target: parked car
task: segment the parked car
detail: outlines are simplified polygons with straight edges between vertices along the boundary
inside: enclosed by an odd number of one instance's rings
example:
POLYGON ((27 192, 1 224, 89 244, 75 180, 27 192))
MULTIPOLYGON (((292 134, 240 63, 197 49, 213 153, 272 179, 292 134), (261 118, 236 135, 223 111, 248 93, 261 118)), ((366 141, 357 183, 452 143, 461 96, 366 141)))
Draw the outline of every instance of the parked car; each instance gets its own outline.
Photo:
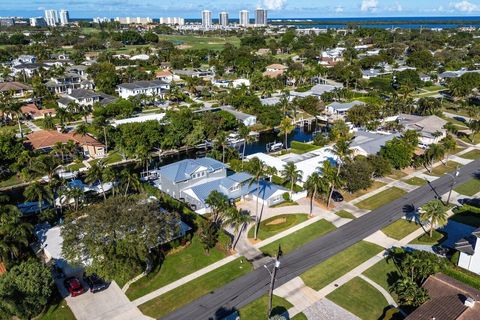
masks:
POLYGON ((332 199, 336 202, 341 202, 345 199, 344 198, 341 193, 335 190, 334 190, 332 194, 332 199))
POLYGON ((79 279, 75 277, 70 277, 64 280, 64 284, 66 288, 73 298, 74 297, 75 297, 82 294, 86 291, 83 287, 79 279))
POLYGON ((91 292, 94 293, 99 292, 108 288, 108 283, 98 276, 98 275, 94 273, 86 277, 86 274, 84 274, 84 280, 89 286, 91 292))

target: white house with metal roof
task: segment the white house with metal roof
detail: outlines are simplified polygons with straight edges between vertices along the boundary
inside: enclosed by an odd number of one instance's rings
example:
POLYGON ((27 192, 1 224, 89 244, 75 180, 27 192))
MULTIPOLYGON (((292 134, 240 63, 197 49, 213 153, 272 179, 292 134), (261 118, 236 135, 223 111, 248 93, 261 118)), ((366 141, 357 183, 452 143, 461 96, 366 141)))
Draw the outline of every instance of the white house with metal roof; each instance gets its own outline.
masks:
POLYGON ((361 101, 355 100, 355 101, 344 103, 338 102, 334 102, 326 106, 326 110, 329 114, 336 115, 345 115, 347 111, 357 105, 365 105, 365 103, 361 101))
POLYGON ((150 81, 137 81, 130 83, 124 83, 117 86, 117 91, 120 97, 126 99, 132 96, 142 95, 149 96, 157 96, 163 99, 166 91, 170 89, 170 84, 161 80, 152 80, 150 81))
POLYGON ((455 243, 455 247, 460 253, 458 264, 461 267, 477 274, 480 274, 480 228, 475 229, 471 235, 465 238, 461 239, 455 243))
POLYGON ((359 130, 355 132, 355 136, 352 142, 351 147, 355 155, 361 155, 365 156, 377 154, 380 150, 386 143, 394 138, 400 136, 400 133, 390 134, 383 134, 359 130))

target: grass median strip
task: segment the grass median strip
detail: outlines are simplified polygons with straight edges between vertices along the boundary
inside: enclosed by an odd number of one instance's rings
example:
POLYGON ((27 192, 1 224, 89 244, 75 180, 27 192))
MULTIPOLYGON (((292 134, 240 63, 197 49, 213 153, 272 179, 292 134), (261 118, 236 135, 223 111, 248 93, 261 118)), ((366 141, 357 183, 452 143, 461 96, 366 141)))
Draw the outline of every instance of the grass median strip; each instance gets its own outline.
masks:
MULTIPOLYGON (((239 309, 239 312, 241 319, 256 320, 265 320, 268 310, 268 295, 265 295, 260 298, 239 309)), ((288 311, 289 307, 290 308, 294 306, 286 300, 273 294, 272 305, 272 316, 277 315, 281 315, 288 311)))
MULTIPOLYGON (((306 214, 283 214, 285 215, 280 215, 264 220, 260 224, 258 235, 258 239, 263 240, 275 235, 294 226, 307 220, 309 216, 306 214)), ((251 227, 248 233, 248 238, 254 238, 254 227, 251 227)))
POLYGON ((458 156, 465 159, 474 160, 479 159, 480 157, 480 150, 476 149, 475 149, 458 156))
POLYGON ((417 223, 403 219, 400 219, 386 227, 381 230, 384 234, 391 238, 398 240, 404 239, 403 238, 416 230, 421 227, 417 223))
POLYGON ((162 264, 146 276, 133 283, 125 294, 132 300, 136 299, 144 295, 194 272, 220 260, 227 256, 222 251, 215 249, 210 250, 210 253, 207 257, 198 236, 194 235, 191 244, 177 252, 168 254, 162 264))
POLYGON ((307 226, 287 236, 273 242, 259 249, 267 255, 274 256, 276 253, 280 243, 282 250, 285 254, 292 251, 301 246, 331 231, 335 229, 335 226, 331 223, 323 219, 322 219, 307 226))
POLYGON ((356 277, 340 287, 328 295, 327 298, 364 320, 374 320, 381 319, 385 308, 388 306, 388 303, 381 293, 366 281, 360 278, 356 277))
POLYGON ((241 257, 227 264, 204 275, 168 292, 139 306, 139 308, 145 315, 157 318, 164 316, 169 313, 220 287, 233 280, 251 271, 253 267, 241 257))
POLYGON ((454 189, 457 192, 463 195, 470 196, 472 196, 479 192, 480 192, 480 179, 475 178, 461 184, 454 189))
POLYGON ((387 204, 403 196, 406 192, 401 189, 396 187, 392 187, 381 192, 354 205, 358 207, 358 208, 363 209, 374 210, 387 204))
POLYGON ((452 161, 448 161, 447 165, 441 164, 433 168, 431 173, 426 172, 428 173, 427 174, 435 176, 441 176, 445 174, 446 173, 453 171, 457 168, 461 167, 462 165, 456 162, 452 161))
POLYGON ((360 241, 341 252, 333 256, 302 274, 301 277, 306 285, 316 290, 320 290, 328 284, 344 275, 383 250, 383 248, 375 244, 363 241, 360 241))
POLYGON ((411 178, 403 181, 406 183, 415 186, 422 186, 427 184, 428 182, 424 179, 417 177, 413 177, 411 178))
POLYGON ((355 219, 356 217, 352 214, 349 212, 345 210, 341 210, 333 213, 337 214, 336 215, 342 218, 351 219, 355 219))

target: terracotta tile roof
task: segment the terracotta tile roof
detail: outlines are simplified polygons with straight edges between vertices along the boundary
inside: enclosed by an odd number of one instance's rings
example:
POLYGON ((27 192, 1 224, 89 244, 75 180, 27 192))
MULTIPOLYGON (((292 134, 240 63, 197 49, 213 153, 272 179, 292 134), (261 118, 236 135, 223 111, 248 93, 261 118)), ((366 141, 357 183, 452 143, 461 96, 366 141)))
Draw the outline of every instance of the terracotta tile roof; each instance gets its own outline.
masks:
POLYGON ((3 262, 0 262, 0 276, 7 272, 6 268, 3 262))
POLYGON ((18 82, 0 82, 0 92, 4 92, 22 90, 32 90, 32 87, 29 86, 25 84, 18 82))
POLYGON ((443 274, 439 273, 429 277, 425 282, 423 286, 429 292, 430 300, 425 303, 409 315, 405 320, 429 320, 433 319, 452 320, 476 320, 480 319, 480 291, 443 274), (466 307, 465 300, 472 297, 475 302, 473 307, 466 307))
POLYGON ((56 110, 54 109, 38 109, 38 108, 35 104, 31 103, 32 104, 28 104, 21 107, 21 111, 23 114, 27 114, 32 116, 33 117, 38 117, 43 116, 46 114, 54 115, 56 114, 56 110))
POLYGON ((281 64, 273 64, 269 65, 265 68, 267 69, 284 70, 288 69, 288 67, 281 64))
POLYGON ((156 72, 156 76, 157 78, 164 77, 168 77, 173 75, 170 71, 165 69, 166 70, 161 70, 156 72))
POLYGON ((282 70, 279 70, 275 71, 267 71, 263 72, 263 76, 272 78, 276 78, 282 75, 283 75, 284 71, 282 70))
POLYGON ((57 143, 66 143, 69 141, 73 141, 81 145, 102 146, 104 145, 96 140, 96 139, 89 135, 82 135, 74 133, 63 133, 51 130, 40 130, 42 131, 31 132, 27 137, 27 142, 35 149, 42 149, 51 147, 57 143))

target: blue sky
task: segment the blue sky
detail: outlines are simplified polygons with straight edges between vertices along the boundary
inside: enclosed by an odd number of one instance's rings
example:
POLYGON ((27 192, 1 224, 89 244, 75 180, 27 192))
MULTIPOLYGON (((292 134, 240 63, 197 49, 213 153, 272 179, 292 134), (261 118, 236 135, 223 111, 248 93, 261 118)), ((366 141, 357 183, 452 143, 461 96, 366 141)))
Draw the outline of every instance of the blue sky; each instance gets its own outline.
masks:
POLYGON ((68 9, 72 18, 83 18, 99 16, 115 17, 120 16, 148 16, 154 18, 170 16, 180 16, 188 18, 200 18, 200 10, 207 9, 212 10, 215 18, 218 12, 224 10, 230 12, 231 17, 237 17, 239 10, 244 9, 253 10, 259 6, 269 9, 269 17, 273 18, 278 17, 357 17, 382 16, 480 16, 480 0, 333 0, 203 0, 51 0, 0 0, 0 16, 16 15, 21 16, 38 16, 43 14, 43 9, 48 8, 58 9, 63 8, 68 9))

